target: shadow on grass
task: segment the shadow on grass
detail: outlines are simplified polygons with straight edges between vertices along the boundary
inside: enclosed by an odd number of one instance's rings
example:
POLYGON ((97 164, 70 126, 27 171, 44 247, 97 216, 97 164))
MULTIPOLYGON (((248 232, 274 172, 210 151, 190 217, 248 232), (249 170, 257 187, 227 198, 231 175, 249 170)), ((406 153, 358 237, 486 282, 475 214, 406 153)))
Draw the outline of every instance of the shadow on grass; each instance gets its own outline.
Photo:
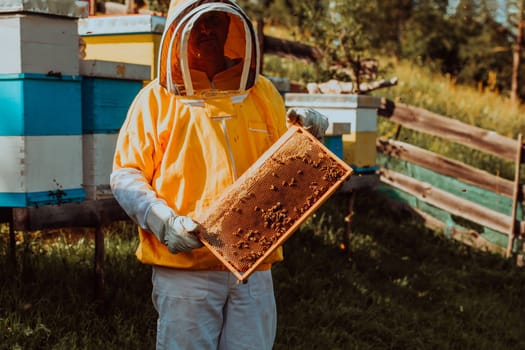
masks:
MULTIPOLYGON (((352 231, 348 238, 348 246, 340 249, 345 236, 348 198, 342 194, 333 195, 284 245, 285 260, 273 267, 275 288, 279 318, 275 349, 513 349, 524 348, 522 313, 524 307, 525 278, 522 271, 501 257, 475 251, 426 229, 412 213, 392 206, 380 193, 364 192, 357 196, 351 223, 352 231)), ((94 300, 93 239, 88 232, 72 241, 67 236, 45 241, 42 236, 19 237, 17 269, 10 266, 6 254, 6 233, 0 235, 0 282, 3 287, 0 293, 0 349, 154 349, 156 315, 150 300, 150 268, 137 262, 134 253, 137 242, 135 226, 118 224, 108 231, 105 240, 106 302, 101 306, 94 300)))
MULTIPOLYGON (((17 237, 17 266, 10 264, 4 250, 0 258, 0 282, 3 286, 0 295, 0 349, 153 349, 156 318, 151 302, 150 268, 139 264, 133 254, 136 244, 134 225, 116 225, 107 230, 105 242, 105 302, 101 304, 95 300, 94 267, 94 242, 89 231, 71 238, 62 233, 54 233, 54 237, 49 237, 46 233, 38 232, 17 237)), ((3 248, 7 245, 4 234, 3 248)))
POLYGON ((523 323, 520 316, 525 305, 522 296, 525 291, 523 271, 501 257, 477 251, 448 239, 425 228, 416 215, 401 207, 395 207, 379 192, 367 191, 359 194, 356 199, 347 250, 340 250, 340 244, 343 240, 346 210, 348 199, 344 194, 335 195, 285 243, 285 261, 273 267, 279 311, 278 337, 275 349, 321 349, 325 348, 336 349, 466 349, 525 348, 525 341, 521 336, 523 323))

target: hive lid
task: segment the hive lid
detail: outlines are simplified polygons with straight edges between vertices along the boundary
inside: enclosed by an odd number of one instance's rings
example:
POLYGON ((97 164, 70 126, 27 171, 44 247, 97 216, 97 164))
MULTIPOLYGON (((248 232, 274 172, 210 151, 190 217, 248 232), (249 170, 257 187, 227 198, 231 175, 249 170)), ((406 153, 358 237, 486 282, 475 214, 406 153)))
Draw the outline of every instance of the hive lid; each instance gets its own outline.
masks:
POLYGON ((80 36, 97 35, 126 34, 149 33, 153 33, 162 34, 164 29, 166 18, 161 16, 145 15, 131 15, 121 16, 105 16, 85 18, 79 20, 78 27, 78 32, 80 36))
POLYGON ((3 13, 24 12, 63 16, 67 17, 80 18, 87 17, 89 11, 88 7, 89 5, 88 1, 62 0, 0 0, 0 14, 3 13))
POLYGON ((285 93, 285 102, 287 107, 321 108, 330 108, 334 109, 339 108, 370 108, 375 109, 379 107, 381 103, 381 98, 377 96, 358 94, 320 94, 298 93, 285 93))
POLYGON ((302 128, 293 126, 269 149, 233 184, 222 194, 202 216, 194 218, 201 224, 202 230, 198 235, 200 239, 225 266, 241 281, 246 281, 259 265, 290 237, 309 216, 336 191, 338 187, 350 177, 353 171, 348 165, 336 156, 318 140, 302 128))

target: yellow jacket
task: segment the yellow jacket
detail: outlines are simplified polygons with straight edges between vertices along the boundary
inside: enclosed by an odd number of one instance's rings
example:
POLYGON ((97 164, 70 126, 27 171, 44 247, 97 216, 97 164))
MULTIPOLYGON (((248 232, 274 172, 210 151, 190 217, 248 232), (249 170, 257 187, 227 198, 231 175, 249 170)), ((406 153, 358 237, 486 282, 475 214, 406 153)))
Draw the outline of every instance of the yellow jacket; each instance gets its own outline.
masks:
MULTIPOLYGON (((131 106, 118 138, 111 181, 113 192, 122 207, 139 225, 140 242, 136 255, 142 263, 186 269, 227 269, 205 246, 186 253, 172 254, 147 228, 145 218, 151 205, 162 200, 179 215, 196 217, 246 170, 286 131, 285 110, 282 98, 271 82, 258 74, 260 57, 255 32, 248 18, 233 1, 216 2, 186 1, 174 5, 169 13, 159 55, 159 76, 140 92, 131 106), (186 24, 209 9, 227 12, 231 18, 226 53, 232 63, 229 69, 215 76, 212 83, 204 73, 189 70, 185 63, 187 32, 186 24)), ((259 269, 267 269, 276 261, 282 260, 282 252, 279 248, 259 269)))

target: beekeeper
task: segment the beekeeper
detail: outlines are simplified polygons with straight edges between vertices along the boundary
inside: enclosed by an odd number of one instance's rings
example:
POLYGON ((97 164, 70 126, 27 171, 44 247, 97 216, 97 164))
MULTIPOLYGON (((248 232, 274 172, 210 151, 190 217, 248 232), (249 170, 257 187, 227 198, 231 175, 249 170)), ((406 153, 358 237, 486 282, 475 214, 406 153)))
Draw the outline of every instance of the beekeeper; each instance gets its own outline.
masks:
MULTIPOLYGON (((287 130, 286 113, 282 98, 270 81, 259 74, 260 54, 255 30, 246 14, 233 0, 215 1, 172 1, 160 47, 157 78, 141 90, 133 102, 119 134, 110 182, 114 196, 125 211, 138 224, 140 242, 135 254, 141 263, 153 265, 153 304, 158 312, 157 333, 157 349, 271 349, 276 335, 276 309, 271 272, 272 264, 284 259, 280 248, 268 257, 244 285, 193 235, 200 227, 192 218, 202 212, 267 150, 287 130)), ((325 117, 311 110, 291 110, 287 113, 321 138, 328 124, 325 117)))

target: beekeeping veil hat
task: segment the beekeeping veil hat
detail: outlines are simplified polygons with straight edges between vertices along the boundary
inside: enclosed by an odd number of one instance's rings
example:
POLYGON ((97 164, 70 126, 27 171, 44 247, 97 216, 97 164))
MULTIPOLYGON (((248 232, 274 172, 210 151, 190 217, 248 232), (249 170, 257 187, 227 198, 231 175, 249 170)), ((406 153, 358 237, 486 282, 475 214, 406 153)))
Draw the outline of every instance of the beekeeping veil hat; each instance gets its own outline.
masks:
POLYGON ((224 48, 225 57, 241 62, 241 68, 238 75, 238 85, 236 81, 231 92, 241 93, 254 85, 259 73, 260 59, 259 47, 257 37, 251 21, 244 11, 232 0, 171 0, 165 27, 161 42, 158 60, 158 74, 159 82, 170 92, 178 95, 189 96, 198 96, 204 93, 192 80, 188 60, 188 43, 192 27, 202 15, 212 11, 224 12, 230 17, 228 34, 224 48))

